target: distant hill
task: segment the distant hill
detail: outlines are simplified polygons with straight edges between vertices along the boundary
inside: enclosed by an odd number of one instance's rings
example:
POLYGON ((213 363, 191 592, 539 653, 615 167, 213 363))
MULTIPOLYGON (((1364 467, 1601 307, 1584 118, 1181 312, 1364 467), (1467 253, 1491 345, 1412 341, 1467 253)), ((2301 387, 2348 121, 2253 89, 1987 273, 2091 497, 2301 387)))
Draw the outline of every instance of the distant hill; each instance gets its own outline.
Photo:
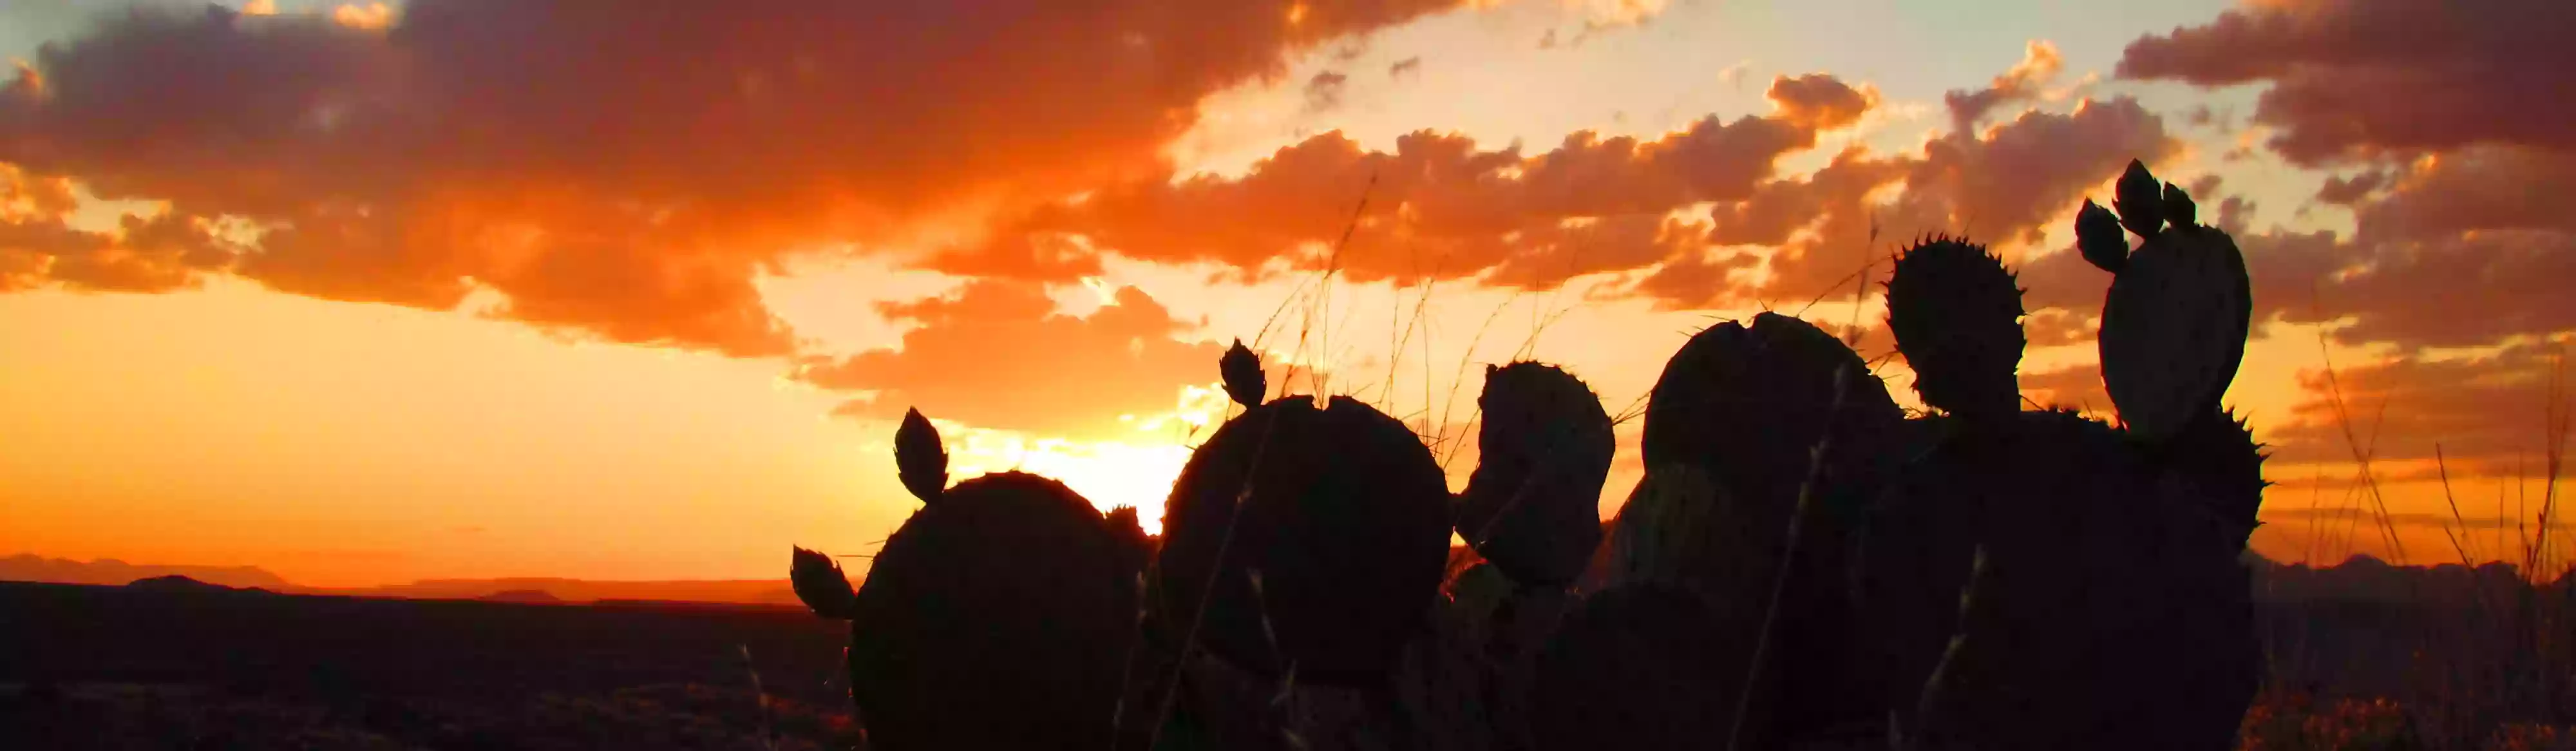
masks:
POLYGON ((486 599, 502 593, 542 593, 563 602, 580 603, 608 600, 678 601, 773 605, 799 605, 788 580, 599 581, 555 578, 507 578, 503 579, 443 579, 365 588, 295 588, 300 593, 424 599, 486 599))
POLYGON ((544 590, 507 590, 476 598, 481 601, 526 604, 563 604, 564 600, 556 597, 544 590))
MULTIPOLYGON (((2312 567, 2302 564, 2280 564, 2259 560, 2254 562, 2254 589, 2257 599, 2276 602, 2303 602, 2320 601, 2439 604, 2459 605, 2513 594, 2531 585, 2513 564, 2490 562, 2473 568, 2456 563, 2427 566, 2397 566, 2366 554, 2357 554, 2334 566, 2312 567)), ((2576 585, 2576 573, 2562 574, 2539 589, 2567 596, 2576 585)))
POLYGON ((84 562, 22 554, 0 559, 0 580, 71 584, 124 585, 140 580, 177 575, 201 583, 237 588, 258 588, 281 591, 294 587, 284 579, 263 569, 248 566, 228 567, 172 565, 139 565, 113 559, 106 559, 84 562))
POLYGON ((458 579, 423 580, 406 584, 343 588, 301 586, 260 568, 169 565, 140 565, 112 559, 85 562, 23 554, 0 559, 0 581, 123 586, 140 580, 179 577, 204 585, 297 594, 314 594, 413 599, 497 599, 519 602, 587 603, 605 600, 716 603, 802 607, 787 580, 598 581, 556 578, 458 579))

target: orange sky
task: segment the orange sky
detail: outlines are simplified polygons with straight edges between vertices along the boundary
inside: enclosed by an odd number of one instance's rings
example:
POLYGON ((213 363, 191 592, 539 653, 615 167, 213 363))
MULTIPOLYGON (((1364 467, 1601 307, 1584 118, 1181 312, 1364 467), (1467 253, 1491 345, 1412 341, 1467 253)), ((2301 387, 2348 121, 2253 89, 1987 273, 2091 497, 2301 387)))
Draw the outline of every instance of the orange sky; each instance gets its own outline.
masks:
MULTIPOLYGON (((2521 557, 2511 537, 2545 496, 2540 476, 2556 355, 2576 325, 2576 223, 2560 207, 2576 195, 2573 54, 2542 31, 2576 32, 2576 12, 2549 0, 2067 4, 2016 0, 1934 13, 1888 0, 1797 4, 1403 0, 1123 4, 1080 18, 1046 2, 1006 2, 969 17, 841 3, 537 9, 537 1, 429 0, 364 8, 277 1, 230 14, 41 0, 0 8, 0 184, 0 548, 0 554, 265 567, 300 583, 335 587, 439 577, 746 578, 780 575, 789 543, 860 554, 913 509, 889 465, 892 419, 914 405, 943 424, 959 473, 1020 467, 1060 477, 1101 505, 1139 504, 1151 520, 1193 437, 1222 416, 1214 354, 1287 308, 1262 345, 1301 387, 1356 394, 1432 433, 1463 484, 1479 363, 1536 356, 1586 376, 1615 414, 1636 403, 1689 331, 1765 307, 1874 326, 1884 312, 1848 275, 1916 233, 1965 232, 2002 250, 2032 291, 2025 389, 2037 400, 2102 407, 2089 324, 2108 279, 2070 254, 2072 210, 2141 156, 2246 248, 2262 325, 2230 397, 2278 450, 2257 549, 2287 560, 2393 550, 2348 508, 2384 505, 2408 560, 2521 557), (2359 440, 2373 440, 2381 502, 2359 491, 2335 393, 2359 440), (1330 286, 1311 287, 1344 229, 1352 231, 1330 286), (2431 477, 2439 444, 2463 526, 2431 477)), ((1629 453, 1604 496, 1606 513, 1637 479, 1629 453)), ((1881 369, 1900 401, 1913 402, 1901 358, 1881 369)), ((1890 349, 1877 328, 1860 339, 1867 357, 1890 349)))

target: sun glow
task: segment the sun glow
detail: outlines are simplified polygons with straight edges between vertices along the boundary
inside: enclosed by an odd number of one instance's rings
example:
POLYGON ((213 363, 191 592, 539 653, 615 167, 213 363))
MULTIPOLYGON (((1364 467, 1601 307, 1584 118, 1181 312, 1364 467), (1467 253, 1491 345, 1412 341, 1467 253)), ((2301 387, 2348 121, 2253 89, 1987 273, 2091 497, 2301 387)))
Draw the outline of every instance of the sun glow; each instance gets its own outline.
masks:
POLYGON ((1174 412, 1145 416, 1123 415, 1120 422, 1131 430, 1121 439, 1088 441, 1032 436, 1024 433, 973 428, 934 419, 946 439, 952 481, 992 472, 1024 471, 1052 478, 1064 483, 1104 511, 1121 506, 1136 507, 1142 527, 1150 534, 1160 534, 1166 498, 1192 453, 1192 447, 1204 440, 1215 422, 1222 420, 1227 401, 1221 390, 1204 386, 1183 387, 1174 412))

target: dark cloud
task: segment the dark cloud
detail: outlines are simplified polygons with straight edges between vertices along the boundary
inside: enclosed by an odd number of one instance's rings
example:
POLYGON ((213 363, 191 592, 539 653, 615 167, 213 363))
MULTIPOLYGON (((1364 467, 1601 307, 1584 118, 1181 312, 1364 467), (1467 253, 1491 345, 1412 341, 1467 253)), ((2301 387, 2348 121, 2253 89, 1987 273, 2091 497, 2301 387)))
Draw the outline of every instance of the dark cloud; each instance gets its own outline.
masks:
POLYGON ((1333 71, 1324 71, 1316 74, 1309 79, 1304 89, 1307 113, 1318 113, 1340 108, 1348 80, 1348 75, 1333 71))
POLYGON ((2544 335, 2576 329, 2576 297, 2565 294, 2564 280, 2576 277, 2576 219, 2560 208, 2576 200, 2576 156, 2521 147, 2481 146, 2415 162, 2388 179, 2386 186, 2353 204, 2358 230, 2346 239, 2324 234, 2250 237, 2242 241, 2257 281, 2257 305, 2284 311, 2288 320, 2300 323, 2345 322, 2333 335, 2344 343, 2387 343, 2409 352, 2418 347, 2459 347, 2498 343, 2517 336, 2544 335))
POLYGON ((2349 178, 2338 176, 2330 176, 2321 187, 2315 198, 2321 202, 2346 205, 2358 203, 2384 184, 2387 177, 2384 172, 2374 170, 2360 173, 2349 178))
POLYGON ((795 377, 827 389, 870 393, 836 410, 852 416, 892 419, 915 407, 932 416, 981 427, 1076 439, 1114 438, 1123 414, 1141 418, 1175 411, 1183 385, 1214 384, 1221 346, 1174 339, 1190 327, 1141 290, 1129 287, 1117 289, 1112 300, 1087 316, 1062 315, 1040 285, 1021 282, 975 281, 946 296, 879 304, 878 311, 890 320, 914 324, 897 347, 866 351, 842 359, 806 362, 795 377))
POLYGON ((1400 78, 1410 74, 1418 74, 1422 63, 1422 59, 1419 55, 1398 60, 1389 66, 1389 77, 1400 78))
POLYGON ((2282 0, 2227 11, 2210 23, 2142 37, 2128 46, 2115 70, 2123 78, 2177 80, 2207 87, 2268 82, 2252 119, 2279 129, 2270 146, 2295 163, 2310 165, 2389 152, 2436 151, 2483 143, 2517 143, 2576 149, 2576 84, 2576 44, 2576 5, 2559 0, 2282 0))
MULTIPOLYGON (((787 353, 794 339, 751 292, 754 275, 787 253, 827 243, 895 244, 919 225, 1044 200, 1163 169, 1163 147, 1193 125, 1198 100, 1226 86, 1283 75, 1287 55, 1450 7, 1452 0, 1339 0, 1271 1, 1078 4, 1027 2, 902 6, 800 0, 751 6, 546 0, 416 0, 387 28, 363 28, 318 15, 243 16, 218 8, 110 13, 87 35, 48 44, 0 90, 0 159, 41 177, 73 177, 99 197, 169 201, 175 217, 239 216, 270 228, 235 271, 290 293, 438 308, 454 305, 478 285, 506 295, 511 316, 624 341, 655 342, 749 355, 787 353)), ((0 261, 16 281, 67 281, 82 263, 32 263, 23 249, 0 261)), ((178 275, 163 264, 144 274, 123 263, 117 279, 158 287, 178 275)))

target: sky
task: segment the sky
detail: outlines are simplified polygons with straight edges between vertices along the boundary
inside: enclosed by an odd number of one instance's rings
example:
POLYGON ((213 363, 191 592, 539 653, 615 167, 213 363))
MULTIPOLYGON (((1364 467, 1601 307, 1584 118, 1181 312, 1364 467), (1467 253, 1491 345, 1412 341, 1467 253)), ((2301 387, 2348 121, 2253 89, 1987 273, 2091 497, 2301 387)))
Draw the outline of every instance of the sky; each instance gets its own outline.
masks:
MULTIPOLYGON (((2027 289, 2025 395, 2110 415, 2093 362, 2093 329, 2108 278, 2072 253, 2072 214, 2136 157, 2194 194, 2204 218, 2235 236, 2255 280, 2256 335, 2228 398, 2275 452, 2256 550, 2276 559, 2333 562, 2358 551, 2418 563, 2523 559, 2549 490, 2545 457, 2570 404, 2561 358, 2576 329, 2576 213, 2576 46, 2576 7, 2554 0, 1965 1, 1395 0, 902 4, 799 0, 744 5, 513 0, 208 4, 9 0, 0 9, 0 289, 0 554, 263 567, 304 585, 349 586, 437 578, 719 579, 782 576, 790 544, 862 556, 918 506, 896 481, 889 445, 896 418, 917 407, 943 428, 957 477, 1015 468, 1056 476, 1101 506, 1138 505, 1150 525, 1194 442, 1227 415, 1214 360, 1237 337, 1265 352, 1274 385, 1357 396, 1416 425, 1464 486, 1482 364, 1539 358, 1585 377, 1614 415, 1636 412, 1666 358, 1696 329, 1766 309, 1796 312, 1852 337, 1902 403, 1916 404, 1874 286, 1903 242, 1931 233, 1963 234, 2005 257, 2027 289)), ((1630 419, 1602 510, 1612 514, 1640 475, 1630 419)))

